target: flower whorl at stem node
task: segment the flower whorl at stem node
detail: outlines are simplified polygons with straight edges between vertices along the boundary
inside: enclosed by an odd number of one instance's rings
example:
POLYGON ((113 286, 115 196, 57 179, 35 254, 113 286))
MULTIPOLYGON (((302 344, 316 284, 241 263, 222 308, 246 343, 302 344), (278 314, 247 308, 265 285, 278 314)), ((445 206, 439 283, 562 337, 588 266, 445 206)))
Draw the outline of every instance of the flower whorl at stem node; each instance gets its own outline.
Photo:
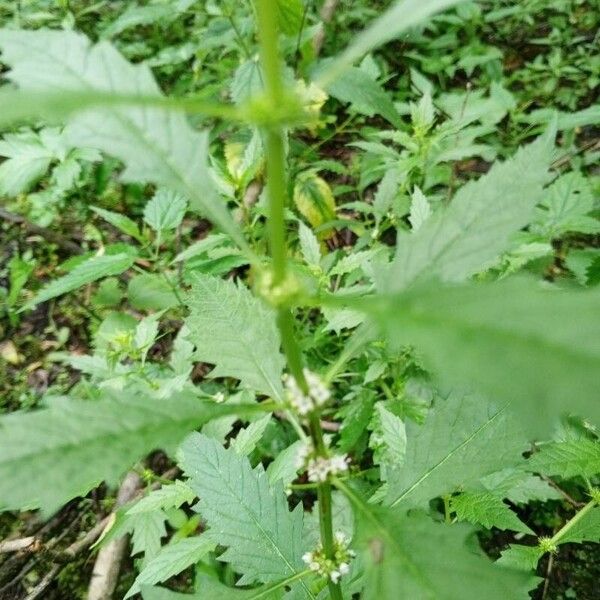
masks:
POLYGON ((326 558, 321 542, 315 550, 304 554, 302 558, 311 570, 332 581, 336 584, 342 576, 350 573, 350 562, 355 556, 355 552, 349 548, 349 540, 343 532, 337 531, 334 537, 334 553, 333 558, 326 558))
POLYGON ((335 455, 329 458, 321 457, 312 458, 308 462, 307 467, 308 479, 312 482, 323 482, 327 480, 329 476, 334 476, 346 472, 348 469, 349 460, 346 454, 342 455, 335 455))
POLYGON ((316 483, 325 482, 330 476, 334 476, 348 471, 350 460, 346 454, 327 456, 321 456, 316 453, 314 447, 311 442, 306 442, 299 450, 296 456, 296 465, 298 469, 306 468, 309 481, 316 483))
POLYGON ((538 539, 538 548, 545 553, 555 553, 558 548, 557 544, 551 538, 547 537, 542 537, 538 539))
POLYGON ((302 370, 308 386, 308 394, 305 394, 300 388, 295 378, 290 375, 284 375, 284 381, 289 402, 296 412, 301 416, 305 416, 322 406, 330 399, 330 392, 318 376, 307 369, 302 370))

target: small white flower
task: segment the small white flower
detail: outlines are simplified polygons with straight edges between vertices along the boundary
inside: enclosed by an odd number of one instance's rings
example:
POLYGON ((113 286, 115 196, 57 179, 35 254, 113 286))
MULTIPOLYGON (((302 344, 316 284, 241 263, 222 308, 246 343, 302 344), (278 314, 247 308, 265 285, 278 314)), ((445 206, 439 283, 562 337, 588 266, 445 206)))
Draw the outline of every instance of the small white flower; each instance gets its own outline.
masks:
POLYGON ((336 475, 348 470, 348 457, 345 455, 335 455, 329 458, 321 457, 311 458, 308 462, 307 466, 308 478, 310 482, 325 482, 330 475, 336 475))
POLYGON ((334 583, 338 583, 341 577, 350 572, 350 561, 355 554, 348 547, 349 542, 347 537, 344 533, 337 531, 334 535, 334 541, 333 556, 328 559, 320 542, 314 550, 305 553, 302 558, 312 571, 316 572, 324 578, 329 579, 334 583))
POLYGON ((308 386, 308 394, 303 393, 295 379, 289 375, 284 375, 284 382, 289 402, 299 415, 305 416, 327 402, 330 397, 330 393, 319 377, 305 368, 303 372, 308 386))
POLYGON ((214 394, 213 398, 216 403, 223 403, 225 400, 225 394, 222 392, 216 392, 218 393, 214 394))
POLYGON ((296 455, 295 462, 296 468, 299 469, 304 467, 309 457, 314 451, 312 443, 308 440, 299 447, 296 455))
POLYGON ((346 535, 343 531, 336 531, 334 535, 335 539, 336 542, 341 545, 347 545, 349 541, 346 535))

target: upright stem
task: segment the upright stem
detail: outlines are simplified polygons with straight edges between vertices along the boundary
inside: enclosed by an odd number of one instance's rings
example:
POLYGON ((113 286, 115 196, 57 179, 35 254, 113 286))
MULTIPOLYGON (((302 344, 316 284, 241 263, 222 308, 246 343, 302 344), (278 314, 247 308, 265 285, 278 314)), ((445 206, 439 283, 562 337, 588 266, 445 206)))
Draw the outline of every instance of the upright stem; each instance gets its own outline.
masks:
MULTIPOLYGON (((285 215, 285 208, 287 196, 287 186, 284 139, 284 131, 281 125, 273 123, 264 128, 267 174, 267 190, 269 206, 269 221, 268 226, 270 251, 272 259, 273 285, 285 283, 287 265, 285 215)), ((278 42, 277 11, 273 9, 273 0, 255 0, 256 13, 259 33, 260 57, 264 79, 267 106, 279 108, 285 100, 283 90, 278 42)), ((295 336, 293 318, 289 308, 282 307, 277 310, 277 325, 281 333, 282 343, 290 371, 305 394, 309 391, 303 371, 303 364, 301 352, 295 336)), ((321 538, 324 552, 327 558, 334 559, 334 545, 331 506, 331 484, 327 481, 318 484, 319 515, 321 538)), ((322 456, 328 456, 319 419, 317 414, 313 414, 310 419, 310 433, 316 451, 322 456)), ((328 584, 330 596, 333 600, 343 600, 340 585, 329 580, 328 584)))
POLYGON ((589 502, 579 511, 551 538, 551 543, 557 544, 577 522, 583 518, 586 514, 596 506, 597 506, 597 502, 594 499, 589 502))
POLYGON ((286 248, 284 210, 287 193, 285 155, 282 131, 269 129, 266 133, 267 192, 269 203, 269 212, 268 227, 273 273, 273 284, 277 285, 284 281, 286 273, 286 248))

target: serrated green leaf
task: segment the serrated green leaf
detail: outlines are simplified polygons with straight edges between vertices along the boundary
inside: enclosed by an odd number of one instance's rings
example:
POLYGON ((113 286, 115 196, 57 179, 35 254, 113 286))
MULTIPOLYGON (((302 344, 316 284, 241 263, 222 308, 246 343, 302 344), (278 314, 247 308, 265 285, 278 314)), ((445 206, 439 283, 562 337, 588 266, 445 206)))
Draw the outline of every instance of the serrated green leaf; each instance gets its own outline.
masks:
POLYGON ((190 566, 195 564, 215 549, 216 544, 207 534, 180 540, 163 547, 144 567, 127 593, 124 598, 129 598, 140 591, 141 586, 150 585, 162 582, 181 572, 190 566))
POLYGON ((541 138, 534 143, 519 150, 514 157, 502 163, 496 163, 488 173, 476 181, 468 183, 459 189, 448 207, 438 211, 426 220, 419 229, 411 234, 401 232, 398 236, 395 256, 390 268, 385 270, 378 287, 385 292, 399 291, 408 287, 420 278, 435 278, 447 281, 461 281, 491 266, 503 252, 509 249, 511 244, 510 238, 530 221, 535 207, 542 198, 543 186, 549 179, 549 167, 552 157, 551 146, 546 138, 541 138))
POLYGON ((373 212, 378 225, 390 210, 398 193, 399 187, 399 177, 397 169, 391 169, 386 171, 377 188, 373 201, 373 212))
POLYGON ((565 478, 580 476, 585 477, 590 477, 600 473, 600 442, 586 439, 580 439, 561 442, 554 442, 541 445, 538 451, 531 456, 525 463, 525 468, 530 471, 534 471, 549 476, 559 476, 565 478))
POLYGON ((351 65, 361 58, 371 50, 397 37, 404 31, 427 19, 437 12, 444 10, 460 2, 462 0, 400 0, 394 4, 380 15, 365 29, 354 37, 351 44, 329 64, 325 72, 321 73, 317 81, 320 87, 326 87, 337 78, 351 65))
POLYGON ((237 104, 241 104, 245 101, 254 96, 263 88, 262 77, 257 58, 252 58, 241 64, 236 70, 233 77, 230 88, 231 99, 237 104))
MULTIPOLYGON (((200 499, 198 510, 208 522, 213 539, 228 549, 218 558, 231 564, 234 570, 244 576, 237 584, 243 585, 259 581, 267 583, 304 571, 305 566, 301 558, 304 547, 302 537, 302 508, 299 504, 293 512, 289 512, 283 487, 279 484, 271 488, 266 474, 260 465, 253 470, 247 458, 241 457, 232 449, 226 450, 216 441, 200 434, 193 434, 183 443, 180 454, 180 465, 188 478, 188 484, 197 494, 200 499)), ((306 597, 313 598, 312 593, 305 587, 306 597)))
POLYGON ((279 349, 280 342, 273 312, 242 285, 205 275, 194 274, 192 278, 192 290, 186 299, 191 315, 185 320, 190 332, 188 339, 196 345, 196 358, 201 361, 216 364, 215 369, 211 373, 211 377, 233 377, 239 379, 244 386, 278 400, 283 398, 281 379, 284 362, 279 349))
POLYGON ((298 458, 300 450, 305 446, 303 440, 298 440, 279 453, 268 467, 266 472, 269 479, 270 484, 273 485, 280 480, 285 488, 296 478, 297 473, 300 468, 298 458))
POLYGON ((143 243, 144 239, 140 232, 137 224, 127 216, 95 206, 89 207, 97 214, 109 223, 123 232, 137 240, 143 243))
POLYGON ((314 234, 311 229, 307 227, 304 223, 299 222, 299 238, 302 254, 307 264, 318 267, 320 265, 321 257, 321 253, 318 239, 314 234))
POLYGON ((525 504, 531 501, 543 501, 561 499, 562 497, 560 493, 548 483, 540 478, 524 471, 518 468, 510 468, 494 473, 493 473, 481 479, 481 483, 487 492, 501 499, 505 498, 515 504, 525 504))
POLYGON ((558 541, 559 544, 570 543, 581 543, 586 541, 595 542, 600 542, 600 507, 596 506, 587 511, 586 507, 580 510, 582 514, 585 510, 585 514, 581 515, 563 535, 561 535, 558 541))
POLYGON ((412 196, 410 212, 409 217, 408 216, 413 231, 417 231, 431 215, 431 209, 428 201, 426 197, 418 186, 415 186, 412 196))
POLYGON ((231 447, 241 456, 247 456, 253 451, 263 435, 266 428, 271 420, 272 414, 268 414, 250 424, 246 427, 240 430, 235 438, 231 443, 231 447))
POLYGON ((210 600, 214 599, 223 600, 280 600, 283 596, 283 588, 277 583, 271 584, 252 589, 242 589, 229 587, 223 584, 216 578, 199 572, 196 577, 196 587, 200 590, 194 594, 183 594, 175 592, 159 587, 150 587, 142 586, 142 596, 144 600, 210 600))
POLYGON ((589 265, 586 270, 586 275, 587 283, 590 287, 600 285, 600 257, 595 257, 589 265))
POLYGON ((366 432, 368 423, 371 419, 375 399, 374 394, 362 393, 349 403, 344 406, 341 413, 343 420, 340 432, 340 450, 344 452, 350 451, 366 432))
POLYGON ((226 246, 228 238, 223 234, 216 233, 218 234, 210 234, 200 241, 194 243, 180 253, 173 259, 172 263, 184 262, 194 258, 203 254, 207 254, 212 250, 221 246, 226 246))
POLYGON ((594 104, 586 108, 575 112, 568 112, 558 111, 554 108, 546 108, 535 110, 528 114, 522 116, 523 121, 527 123, 538 124, 545 124, 556 120, 558 130, 567 130, 585 127, 589 125, 595 125, 600 123, 600 105, 594 104))
POLYGON ((451 498, 450 505, 452 510, 460 521, 467 521, 475 525, 481 525, 488 529, 495 527, 499 529, 510 530, 530 534, 535 534, 532 530, 520 520, 517 516, 503 501, 493 494, 484 492, 465 492, 451 498))
POLYGON ((166 189, 160 189, 147 204, 144 210, 144 220, 154 231, 158 232, 165 231, 177 228, 183 219, 187 206, 187 201, 182 195, 166 189))
POLYGON ((128 286, 128 298, 132 307, 139 310, 164 310, 177 306, 179 302, 176 294, 164 277, 158 274, 150 273, 135 274, 129 281, 128 286))
POLYGON ((536 569, 537 564, 543 553, 537 546, 525 546, 516 544, 510 545, 508 549, 503 551, 497 562, 500 565, 510 568, 526 571, 532 571, 536 569))
POLYGON ((41 289, 25 306, 23 310, 32 308, 38 304, 67 293, 102 278, 111 276, 118 275, 132 266, 135 259, 135 255, 122 253, 123 254, 95 256, 84 261, 67 274, 51 282, 41 289))
POLYGON ((304 8, 302 0, 275 0, 275 9, 277 12, 278 23, 280 31, 287 35, 296 35, 302 24, 304 11, 304 8))
POLYGON ((187 485, 177 479, 173 484, 163 486, 157 490, 152 491, 146 496, 134 504, 127 512, 129 514, 136 514, 146 512, 151 512, 158 509, 167 509, 178 508, 185 503, 192 503, 196 497, 193 491, 187 485))
POLYGON ((391 98, 381 85, 361 68, 350 67, 328 87, 328 94, 342 102, 350 103, 355 111, 368 116, 381 115, 395 127, 399 128, 403 126, 401 118, 397 111, 391 98))
POLYGON ((0 194, 14 197, 21 193, 29 191, 47 172, 52 161, 58 158, 56 150, 44 143, 43 132, 56 131, 47 129, 40 134, 30 131, 5 135, 0 142, 0 156, 7 158, 0 164, 0 194))
POLYGON ((443 381, 452 385, 468 385, 495 398, 512 402, 512 408, 526 415, 529 429, 536 434, 545 431, 550 421, 563 412, 575 411, 593 419, 600 417, 597 375, 600 364, 600 314, 597 307, 600 297, 597 290, 576 291, 543 288, 539 283, 527 279, 516 278, 492 284, 466 284, 450 286, 423 285, 402 294, 364 300, 363 304, 395 346, 412 344, 423 354, 424 364, 443 381))
POLYGON ((130 6, 105 28, 102 33, 102 37, 113 37, 133 27, 144 25, 148 25, 159 22, 164 24, 176 19, 179 15, 187 10, 196 0, 178 0, 164 4, 153 4, 142 6, 135 5, 130 6))
POLYGON ((161 541, 167 534, 166 527, 167 515, 161 510, 151 512, 139 513, 131 515, 126 515, 127 523, 127 527, 131 532, 131 555, 134 556, 142 554, 144 566, 159 553, 161 546, 161 541))
MULTIPOLYGON (((66 133, 69 140, 76 146, 94 148, 122 160, 127 166, 121 177, 127 181, 155 183, 177 191, 190 199, 191 208, 204 214, 235 240, 242 247, 246 247, 242 234, 213 188, 208 170, 208 133, 194 131, 181 113, 150 106, 128 106, 113 104, 102 107, 93 108, 71 117, 66 133)), ((133 65, 125 60, 111 44, 105 41, 92 45, 86 37, 72 31, 57 31, 45 30, 29 31, 2 29, 0 33, 0 46, 3 62, 12 67, 7 76, 25 92, 58 94, 60 90, 88 94, 142 96, 159 99, 164 98, 147 65, 133 65)))
POLYGON ((84 401, 72 399, 63 399, 51 407, 25 414, 9 414, 0 418, 0 505, 1 509, 41 508, 46 512, 51 512, 73 497, 84 494, 104 480, 113 483, 133 464, 152 450, 174 446, 191 430, 215 417, 235 412, 235 408, 201 400, 193 396, 180 394, 166 400, 154 401, 144 393, 129 389, 126 393, 120 392, 115 397, 107 395, 100 401, 84 401))
POLYGON ((35 259, 26 259, 16 254, 8 261, 9 279, 10 288, 6 298, 7 306, 12 307, 16 304, 22 290, 34 270, 36 263, 35 259))
POLYGON ((365 570, 364 593, 360 596, 365 600, 389 600, 400 598, 459 600, 501 600, 520 597, 528 579, 526 574, 497 567, 482 554, 478 554, 467 541, 471 534, 470 527, 463 525, 449 525, 433 522, 425 515, 416 513, 409 516, 396 509, 383 508, 365 504, 355 493, 344 485, 343 488, 356 510, 358 528, 355 542, 361 553, 365 570))
POLYGON ((376 255, 376 251, 370 250, 366 250, 364 251, 354 251, 342 257, 331 269, 328 273, 329 276, 342 275, 349 274, 365 265, 367 263, 376 255))
MULTIPOLYGON (((587 541, 594 542, 600 541, 600 507, 595 506, 593 502, 590 502, 576 514, 552 540, 557 545, 568 543, 579 543, 587 541)), ((502 552, 498 563, 509 567, 525 570, 531 570, 535 569, 539 560, 545 552, 538 546, 510 545, 508 549, 502 552)))
POLYGON ((388 470, 388 488, 385 505, 426 506, 429 500, 475 483, 483 476, 517 462, 524 445, 519 427, 510 417, 506 406, 499 409, 480 397, 455 393, 445 400, 438 400, 426 418, 425 424, 421 426, 409 421, 406 426, 407 443, 406 458, 403 466, 388 470))
POLYGON ((397 467, 403 464, 405 459, 407 442, 406 429, 403 421, 397 415, 386 409, 384 402, 379 402, 375 405, 377 413, 376 426, 370 440, 370 447, 374 449, 374 461, 379 464, 383 463, 386 468, 391 467, 397 467))
POLYGON ((568 172, 557 179, 547 189, 544 194, 544 198, 537 210, 536 217, 535 229, 552 238, 556 238, 567 232, 578 232, 591 234, 600 232, 600 220, 587 215, 594 209, 594 198, 592 189, 586 177, 579 172, 568 172))
POLYGON ((142 565, 157 554, 161 546, 161 541, 167 534, 165 525, 168 518, 164 511, 159 509, 149 512, 130 514, 127 510, 127 505, 116 509, 98 540, 92 547, 103 546, 126 535, 131 533, 131 556, 141 555, 142 565))

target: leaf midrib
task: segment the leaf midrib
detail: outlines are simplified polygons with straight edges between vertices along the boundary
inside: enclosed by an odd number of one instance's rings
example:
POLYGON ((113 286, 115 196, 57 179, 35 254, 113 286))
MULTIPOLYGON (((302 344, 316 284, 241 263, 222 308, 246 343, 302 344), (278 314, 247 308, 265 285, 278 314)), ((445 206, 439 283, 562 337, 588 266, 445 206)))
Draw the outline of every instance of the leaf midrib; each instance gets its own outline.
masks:
MULTIPOLYGON (((270 544, 277 555, 293 575, 300 573, 288 560, 279 547, 277 543, 265 529, 255 515, 251 507, 245 502, 246 498, 238 496, 238 491, 230 485, 227 479, 223 476, 222 481, 232 498, 236 498, 259 531, 270 544)), ((299 580, 310 599, 316 598, 308 588, 303 580, 299 580)), ((215 465, 211 465, 216 472, 220 474, 220 470, 215 465)), ((265 483, 265 481, 261 481, 259 476, 258 484, 265 483)), ((273 498, 275 502, 277 500, 273 498)))
POLYGON ((469 436, 449 452, 440 460, 428 470, 424 472, 422 476, 407 489, 396 498, 390 505, 392 507, 396 506, 400 502, 415 489, 419 486, 429 477, 440 468, 457 453, 470 444, 473 440, 496 420, 505 411, 509 404, 507 404, 482 424, 469 436))

